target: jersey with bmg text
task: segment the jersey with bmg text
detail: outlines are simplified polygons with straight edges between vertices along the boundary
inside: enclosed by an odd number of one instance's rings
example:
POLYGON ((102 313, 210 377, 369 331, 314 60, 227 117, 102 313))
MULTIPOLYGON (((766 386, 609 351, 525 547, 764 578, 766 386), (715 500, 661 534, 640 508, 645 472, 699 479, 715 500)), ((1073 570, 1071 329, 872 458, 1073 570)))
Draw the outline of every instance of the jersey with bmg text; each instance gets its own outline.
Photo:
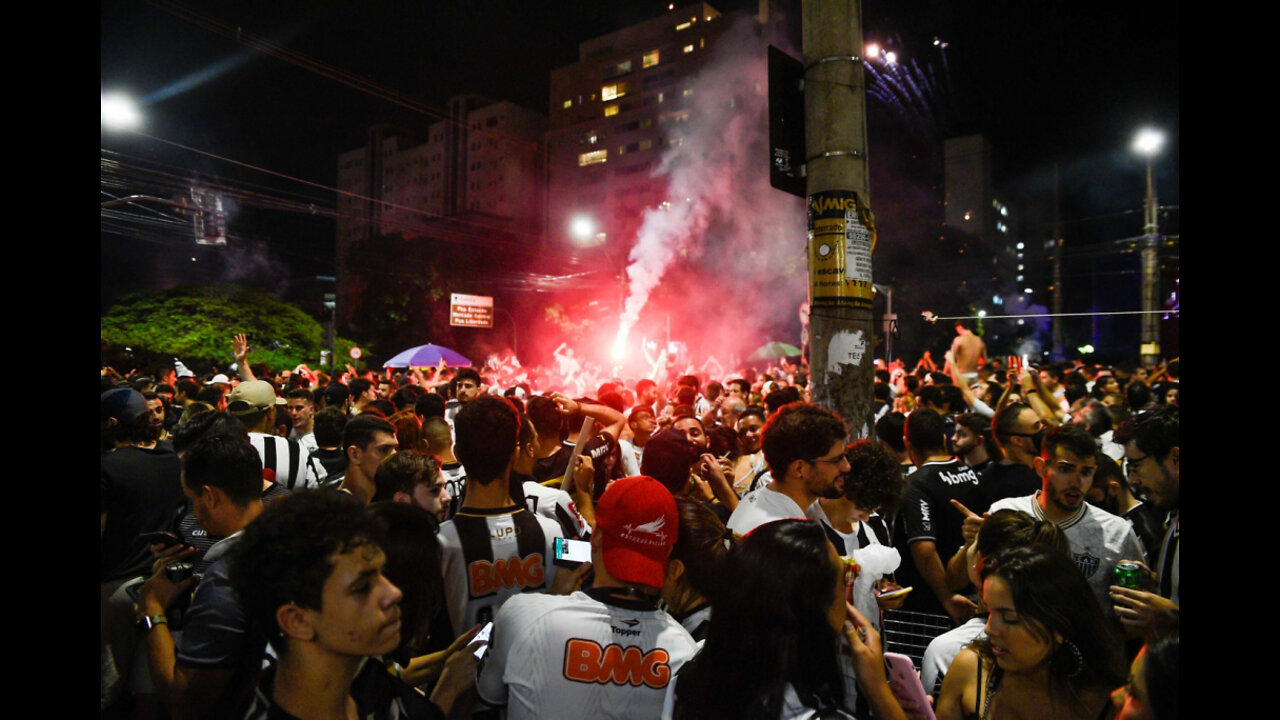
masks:
POLYGON ((680 667, 697 652, 696 643, 686 630, 654 602, 610 596, 605 587, 564 596, 520 595, 506 602, 496 617, 489 650, 478 673, 477 690, 482 701, 492 706, 506 705, 508 720, 556 718, 658 718, 662 709, 666 687, 680 667))
POLYGON ((522 507, 511 506, 497 509, 462 508, 456 516, 441 525, 439 535, 441 546, 446 608, 454 639, 475 624, 489 621, 508 598, 523 592, 543 593, 550 587, 555 573, 553 541, 563 534, 558 523, 539 516, 522 507))
POLYGON ((963 516, 949 502, 954 499, 969 507, 978 490, 979 478, 969 466, 954 457, 946 461, 926 462, 909 478, 903 497, 894 543, 904 557, 896 577, 899 585, 915 587, 915 591, 908 596, 903 609, 921 612, 943 613, 943 609, 916 566, 910 550, 911 544, 922 541, 934 542, 942 567, 963 544, 962 532, 963 516))

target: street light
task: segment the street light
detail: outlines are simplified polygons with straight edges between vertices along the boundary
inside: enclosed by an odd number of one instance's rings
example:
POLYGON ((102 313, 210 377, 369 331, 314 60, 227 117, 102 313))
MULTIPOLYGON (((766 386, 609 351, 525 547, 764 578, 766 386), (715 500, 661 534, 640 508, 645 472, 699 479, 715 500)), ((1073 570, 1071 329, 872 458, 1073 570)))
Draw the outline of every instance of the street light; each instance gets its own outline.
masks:
POLYGON ((595 234, 595 225, 592 219, 584 215, 579 215, 571 218, 569 230, 573 238, 579 242, 584 243, 591 239, 595 234))
POLYGON ((101 96, 101 122, 104 128, 113 129, 136 129, 142 126, 142 117, 135 103, 128 96, 121 93, 114 93, 101 96))
POLYGON ((1153 175, 1153 163, 1165 141, 1164 133, 1152 128, 1142 128, 1135 137, 1130 149, 1146 159, 1146 189, 1144 233, 1141 256, 1141 287, 1142 307, 1140 356, 1143 366, 1154 367, 1159 353, 1159 342, 1158 321, 1154 311, 1158 309, 1158 232, 1157 209, 1153 175))

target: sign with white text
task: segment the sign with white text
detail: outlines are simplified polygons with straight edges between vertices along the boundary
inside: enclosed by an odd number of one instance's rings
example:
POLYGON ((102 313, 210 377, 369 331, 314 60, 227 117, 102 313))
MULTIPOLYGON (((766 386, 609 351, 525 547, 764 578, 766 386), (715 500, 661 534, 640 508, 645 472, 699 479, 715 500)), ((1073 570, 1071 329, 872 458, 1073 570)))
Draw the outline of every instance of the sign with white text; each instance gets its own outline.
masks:
POLYGON ((450 325, 458 327, 474 327, 493 328, 493 297, 451 293, 450 325))

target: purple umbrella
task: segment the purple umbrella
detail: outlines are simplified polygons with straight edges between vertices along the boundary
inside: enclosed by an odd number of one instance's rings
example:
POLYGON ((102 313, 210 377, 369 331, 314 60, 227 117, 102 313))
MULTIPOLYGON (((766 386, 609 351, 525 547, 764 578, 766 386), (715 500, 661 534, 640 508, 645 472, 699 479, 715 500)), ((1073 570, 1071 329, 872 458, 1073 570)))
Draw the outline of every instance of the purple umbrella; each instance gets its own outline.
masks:
POLYGON ((437 366, 443 358, 447 366, 456 367, 468 367, 472 365, 471 361, 459 353, 449 348, 428 343, 424 345, 414 347, 403 351, 384 363, 384 367, 420 367, 437 366))

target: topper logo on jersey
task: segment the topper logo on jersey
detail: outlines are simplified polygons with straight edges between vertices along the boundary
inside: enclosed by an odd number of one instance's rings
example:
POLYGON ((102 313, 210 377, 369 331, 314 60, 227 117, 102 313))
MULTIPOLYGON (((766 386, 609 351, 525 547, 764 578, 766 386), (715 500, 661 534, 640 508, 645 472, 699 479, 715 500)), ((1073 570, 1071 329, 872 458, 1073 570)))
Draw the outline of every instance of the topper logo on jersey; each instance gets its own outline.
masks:
POLYGON ((661 530, 665 524, 665 517, 660 516, 646 523, 636 525, 630 524, 623 525, 621 535, 631 542, 654 545, 665 545, 667 541, 667 534, 661 530))
POLYGON ((591 640, 575 638, 567 641, 565 655, 564 678, 575 682, 637 686, 644 685, 657 689, 665 688, 670 678, 669 655, 667 651, 659 648, 645 653, 637 646, 622 647, 614 643, 604 647, 591 640))
POLYGON ((545 573, 542 553, 534 553, 523 559, 517 555, 505 560, 499 559, 492 562, 482 560, 473 562, 468 566, 470 593, 472 598, 481 597, 502 589, 539 587, 543 584, 545 573))

